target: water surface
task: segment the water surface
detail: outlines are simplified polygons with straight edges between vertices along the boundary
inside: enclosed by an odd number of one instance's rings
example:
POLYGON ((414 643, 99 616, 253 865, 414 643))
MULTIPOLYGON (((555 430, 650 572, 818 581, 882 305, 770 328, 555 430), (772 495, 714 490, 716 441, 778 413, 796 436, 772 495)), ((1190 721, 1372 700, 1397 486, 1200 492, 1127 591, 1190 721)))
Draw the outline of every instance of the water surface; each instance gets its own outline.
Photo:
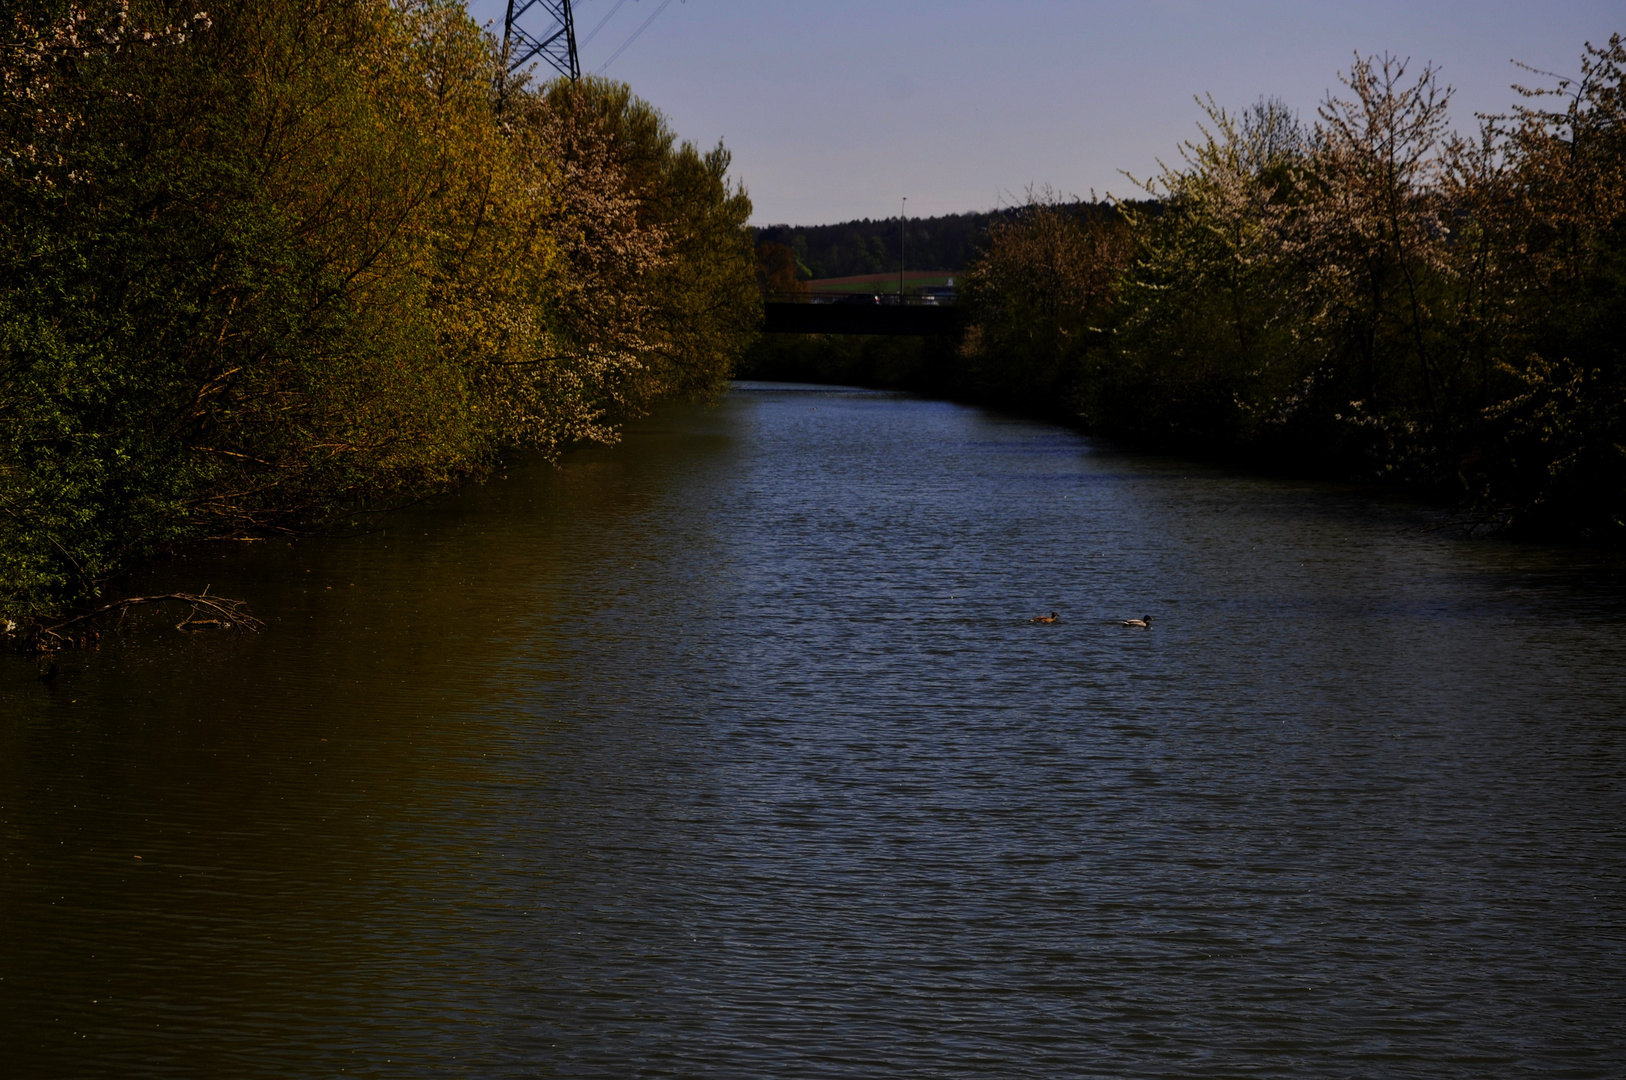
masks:
POLYGON ((1465 541, 1434 529, 1426 512, 1344 490, 1252 478, 1110 450, 1066 430, 895 394, 744 384, 718 409, 673 409, 631 428, 623 445, 520 469, 480 491, 396 515, 369 536, 203 555, 153 571, 161 583, 246 597, 271 625, 257 637, 181 635, 160 622, 67 657, 50 687, 19 657, 0 657, 0 1074, 79 1077, 1622 1076, 1626 1067, 1626 567, 1613 556, 1465 541), (1150 632, 1117 625, 1150 613, 1150 632))

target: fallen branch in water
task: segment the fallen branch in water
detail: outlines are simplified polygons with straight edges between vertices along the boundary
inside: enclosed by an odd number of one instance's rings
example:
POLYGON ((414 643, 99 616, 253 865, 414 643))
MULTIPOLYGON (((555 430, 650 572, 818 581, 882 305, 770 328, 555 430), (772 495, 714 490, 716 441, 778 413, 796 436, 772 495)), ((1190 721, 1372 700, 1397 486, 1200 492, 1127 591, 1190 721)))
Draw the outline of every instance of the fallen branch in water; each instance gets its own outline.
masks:
POLYGON ((39 625, 34 635, 36 648, 42 651, 54 651, 87 643, 87 634, 74 634, 74 628, 82 626, 99 637, 99 630, 95 625, 96 619, 115 613, 122 618, 134 607, 175 602, 189 605, 189 612, 176 626, 177 630, 212 628, 229 629, 235 628, 257 633, 265 624, 247 612, 245 601, 209 595, 207 586, 202 594, 179 592, 157 595, 124 598, 50 626, 39 625))

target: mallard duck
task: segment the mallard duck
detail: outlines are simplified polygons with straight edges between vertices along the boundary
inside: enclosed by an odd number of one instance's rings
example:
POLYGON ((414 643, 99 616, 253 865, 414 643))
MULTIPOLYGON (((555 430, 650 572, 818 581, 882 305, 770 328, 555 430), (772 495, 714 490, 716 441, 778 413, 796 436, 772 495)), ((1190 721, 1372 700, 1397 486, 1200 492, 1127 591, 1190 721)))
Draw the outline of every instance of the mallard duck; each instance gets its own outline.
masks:
POLYGON ((1152 616, 1147 615, 1142 618, 1137 619, 1133 618, 1122 620, 1121 625, 1127 627, 1149 629, 1152 621, 1152 616))
POLYGON ((1033 623, 1052 624, 1059 621, 1059 616, 1057 612, 1053 611, 1047 616, 1043 615, 1034 617, 1029 620, 1033 623))

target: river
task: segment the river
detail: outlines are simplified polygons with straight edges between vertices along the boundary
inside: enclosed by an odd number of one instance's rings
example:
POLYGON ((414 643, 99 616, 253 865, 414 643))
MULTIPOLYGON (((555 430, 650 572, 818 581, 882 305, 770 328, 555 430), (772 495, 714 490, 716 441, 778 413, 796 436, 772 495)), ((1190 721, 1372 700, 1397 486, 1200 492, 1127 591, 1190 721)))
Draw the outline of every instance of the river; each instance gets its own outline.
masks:
POLYGON ((246 598, 270 624, 262 635, 182 634, 155 620, 65 657, 49 685, 24 657, 0 656, 0 1074, 22 1077, 970 1077, 1618 1077, 1626 1073, 1626 568, 1620 556, 1461 540, 1419 507, 1348 489, 1264 479, 1114 450, 1055 426, 880 392, 740 383, 719 408, 671 408, 630 427, 622 444, 516 469, 478 490, 393 515, 366 535, 202 554, 152 570, 153 581, 246 598))

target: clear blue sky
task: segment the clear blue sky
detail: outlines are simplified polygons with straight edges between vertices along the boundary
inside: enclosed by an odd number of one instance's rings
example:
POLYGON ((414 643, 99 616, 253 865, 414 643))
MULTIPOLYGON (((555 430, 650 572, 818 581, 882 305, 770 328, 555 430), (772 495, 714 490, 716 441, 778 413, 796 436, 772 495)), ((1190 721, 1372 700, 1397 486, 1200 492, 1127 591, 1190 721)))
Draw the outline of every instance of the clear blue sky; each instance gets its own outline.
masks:
MULTIPOLYGON (((911 216, 988 208, 1018 198, 1030 183, 1079 194, 1131 192, 1120 170, 1144 175, 1194 132, 1200 113, 1192 97, 1210 92, 1225 106, 1245 106, 1263 95, 1277 95, 1309 117, 1358 49, 1435 62, 1457 90, 1452 115, 1467 130, 1476 111, 1504 111, 1514 99, 1509 83, 1532 79, 1512 66, 1513 57, 1546 70, 1574 73, 1583 42, 1626 31, 1626 5, 1619 0, 1348 0, 1338 3, 1255 0, 1227 3, 1179 0, 675 0, 606 70, 664 111, 682 136, 706 146, 724 139, 756 206, 755 222, 811 224, 896 215, 903 194, 911 216)), ((598 71, 663 1, 625 0, 599 34, 581 47, 584 70, 598 71)), ((609 15, 617 0, 583 0, 576 5, 579 41, 609 15)), ((505 0, 470 0, 470 10, 500 33, 505 0)))

